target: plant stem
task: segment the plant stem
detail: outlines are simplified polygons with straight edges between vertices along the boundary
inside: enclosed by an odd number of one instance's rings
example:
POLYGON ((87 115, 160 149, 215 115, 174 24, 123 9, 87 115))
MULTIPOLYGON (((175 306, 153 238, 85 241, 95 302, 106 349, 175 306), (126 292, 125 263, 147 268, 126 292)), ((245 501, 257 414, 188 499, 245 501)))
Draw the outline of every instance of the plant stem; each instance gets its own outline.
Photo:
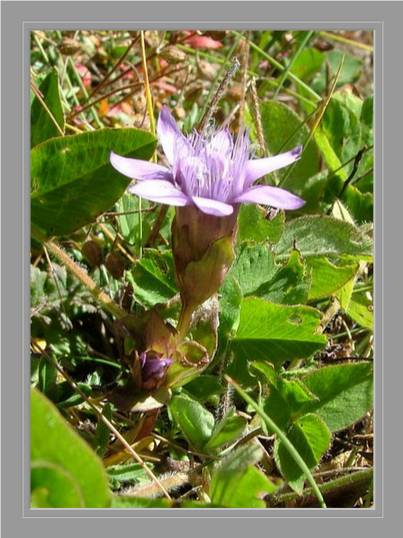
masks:
POLYGON ((190 327, 192 315, 194 311, 193 307, 189 305, 186 305, 186 303, 182 303, 182 308, 177 326, 177 330, 179 339, 183 340, 190 327))
POLYGON ((121 319, 127 316, 127 313, 116 304, 105 292, 100 289, 86 271, 73 261, 67 253, 56 243, 52 241, 46 241, 44 244, 47 249, 64 264, 69 271, 84 285, 101 305, 116 318, 121 319))
POLYGON ((327 508, 321 492, 309 468, 296 449, 284 433, 268 415, 263 410, 234 380, 227 375, 224 376, 246 402, 253 407, 258 414, 266 423, 272 431, 276 433, 276 434, 283 444, 285 448, 298 466, 299 466, 308 481, 312 485, 312 490, 317 498, 319 503, 322 508, 327 508))
POLYGON ((314 33, 314 31, 308 31, 305 36, 303 40, 295 53, 291 60, 282 73, 280 78, 279 83, 273 95, 273 99, 276 99, 283 85, 287 78, 294 63, 309 41, 314 33))

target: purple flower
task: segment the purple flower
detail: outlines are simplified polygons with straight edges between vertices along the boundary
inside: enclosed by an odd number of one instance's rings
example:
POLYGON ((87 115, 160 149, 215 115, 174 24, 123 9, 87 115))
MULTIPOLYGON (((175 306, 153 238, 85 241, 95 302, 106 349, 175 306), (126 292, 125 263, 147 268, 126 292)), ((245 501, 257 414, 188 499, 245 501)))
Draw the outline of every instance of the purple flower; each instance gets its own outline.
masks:
POLYGON ((144 388, 152 389, 159 385, 159 383, 165 376, 168 367, 172 364, 173 360, 167 357, 159 358, 159 357, 147 354, 147 352, 142 352, 139 357, 141 368, 142 383, 144 388))
POLYGON ((234 207, 241 203, 255 203, 272 206, 276 208, 293 210, 301 207, 305 203, 302 199, 283 189, 272 186, 254 186, 255 182, 264 175, 291 164, 300 158, 303 148, 299 146, 290 151, 271 157, 259 159, 249 159, 250 142, 246 131, 242 131, 234 139, 227 129, 220 129, 206 137, 196 133, 186 138, 180 131, 167 107, 163 107, 158 120, 158 137, 169 164, 167 167, 146 161, 123 157, 112 152, 109 160, 116 170, 132 179, 138 179, 137 183, 129 187, 129 192, 155 202, 181 207, 195 205, 201 212, 218 217, 224 217, 233 213, 234 207))

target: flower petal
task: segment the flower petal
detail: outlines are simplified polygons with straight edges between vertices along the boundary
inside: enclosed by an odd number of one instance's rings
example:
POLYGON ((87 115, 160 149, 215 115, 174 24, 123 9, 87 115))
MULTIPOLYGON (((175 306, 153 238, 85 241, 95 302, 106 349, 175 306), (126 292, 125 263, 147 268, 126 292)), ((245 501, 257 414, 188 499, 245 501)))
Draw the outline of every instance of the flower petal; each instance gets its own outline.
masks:
POLYGON ((132 179, 144 180, 157 179, 169 180, 173 176, 167 168, 160 165, 143 160, 124 157, 111 152, 110 157, 110 162, 115 169, 122 174, 132 179))
POLYGON ((215 216, 220 217, 227 216, 233 213, 233 207, 229 204, 217 200, 206 198, 193 196, 192 200, 197 207, 204 213, 215 216))
POLYGON ((281 209, 290 209, 288 210, 298 209, 305 204, 304 200, 284 189, 271 186, 257 186, 251 188, 233 200, 234 203, 256 203, 270 206, 281 209))
POLYGON ((278 169, 282 168, 291 164, 300 158, 302 151, 302 146, 298 146, 290 151, 271 157, 253 160, 249 160, 246 165, 246 177, 245 181, 247 186, 252 185, 257 179, 278 169))
POLYGON ((175 121, 168 108, 164 105, 159 115, 157 126, 158 137, 168 161, 172 165, 174 162, 174 158, 178 143, 180 141, 182 148, 184 143, 190 145, 179 129, 175 121))
POLYGON ((162 180, 154 179, 156 180, 147 180, 141 181, 134 185, 129 186, 128 191, 133 194, 143 197, 148 200, 163 204, 166 204, 174 206, 182 206, 189 205, 190 201, 188 197, 181 191, 175 187, 171 182, 162 180))

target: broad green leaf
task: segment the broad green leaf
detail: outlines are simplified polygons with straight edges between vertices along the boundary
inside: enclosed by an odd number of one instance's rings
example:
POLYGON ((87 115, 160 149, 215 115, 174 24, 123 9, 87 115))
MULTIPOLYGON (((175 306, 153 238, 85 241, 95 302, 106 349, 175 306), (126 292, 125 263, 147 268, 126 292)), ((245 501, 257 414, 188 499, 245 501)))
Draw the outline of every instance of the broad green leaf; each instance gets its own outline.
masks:
POLYGON ((325 59, 325 54, 314 48, 305 48, 297 57, 292 65, 291 72, 299 78, 305 81, 311 80, 314 75, 319 71, 325 59))
POLYGON ((275 251, 279 260, 286 257, 288 252, 295 248, 299 251, 303 258, 308 258, 320 256, 330 257, 336 257, 349 255, 362 259, 370 258, 372 255, 372 241, 366 236, 356 227, 349 223, 327 216, 306 216, 290 221, 286 225, 285 230, 279 242, 275 247, 275 251))
POLYGON ((169 410, 174 421, 180 429, 185 437, 192 446, 201 449, 210 438, 215 425, 214 416, 203 406, 197 401, 184 394, 180 394, 173 397, 169 405, 169 410))
POLYGON ((318 399, 298 380, 286 380, 279 378, 273 383, 271 383, 269 396, 264 400, 264 409, 268 416, 273 419, 276 425, 282 429, 286 429, 303 411, 307 404, 318 399))
POLYGON ((235 278, 239 284, 243 295, 245 296, 254 294, 259 287, 273 277, 277 269, 274 261, 274 257, 268 246, 264 244, 250 244, 246 243, 241 246, 235 262, 232 267, 227 278, 235 278))
MULTIPOLYGON (((267 101, 261 105, 261 112, 264 135, 270 154, 274 155, 291 149, 306 142, 309 136, 309 130, 300 117, 290 108, 286 105, 277 101, 267 101)), ((307 179, 319 172, 320 168, 320 160, 318 150, 313 140, 305 149, 301 158, 293 167, 290 174, 289 167, 279 170, 276 175, 280 178, 288 177, 281 186, 303 197, 304 187, 307 179)), ((314 201, 311 199, 307 201, 307 207, 314 201)))
POLYGON ((202 374, 192 381, 186 385, 186 391, 202 403, 209 401, 214 402, 218 404, 220 395, 224 392, 224 388, 217 375, 206 374, 202 374))
POLYGON ((255 291, 253 295, 263 298, 275 303, 286 304, 290 305, 295 304, 304 304, 307 300, 311 282, 310 270, 306 268, 297 251, 292 251, 289 259, 284 267, 279 267, 277 271, 270 280, 264 283, 255 291))
POLYGON ((150 133, 135 129, 103 129, 96 131, 70 136, 54 138, 46 141, 31 149, 31 219, 33 226, 42 236, 61 235, 71 233, 86 224, 93 222, 98 215, 112 207, 125 190, 130 180, 118 173, 109 163, 110 152, 114 151, 119 154, 149 160, 155 148, 155 140, 150 133))
POLYGON ((313 394, 317 396, 319 400, 310 404, 309 410, 316 413, 323 418, 331 431, 339 431, 353 424, 363 417, 372 407, 373 393, 373 384, 372 365, 366 361, 361 363, 336 365, 323 367, 305 376, 303 382, 313 394))
POLYGON ((229 338, 235 333, 238 327, 239 320, 240 306, 242 298, 242 292, 239 284, 236 278, 227 275, 223 285, 220 290, 220 308, 218 334, 219 347, 218 352, 218 356, 223 351, 225 351, 229 338))
POLYGON ((308 265, 312 271, 312 284, 309 293, 309 300, 313 300, 327 297, 333 294, 341 288, 348 282, 354 278, 359 268, 359 263, 353 264, 335 265, 326 258, 324 257, 318 257, 308 259, 308 265))
POLYGON ((353 293, 350 301, 347 308, 347 312, 350 317, 357 323, 361 326, 370 330, 374 330, 373 306, 372 301, 363 293, 353 293))
POLYGON ((265 211, 258 206, 251 204, 245 204, 240 207, 238 222, 238 238, 240 242, 247 241, 266 241, 270 243, 276 243, 280 238, 283 231, 285 219, 284 211, 280 211, 272 220, 265 219, 265 211))
POLYGON ((228 508, 263 508, 267 506, 261 498, 264 494, 271 494, 278 488, 260 471, 253 466, 260 460, 262 455, 261 450, 255 445, 248 444, 232 452, 224 459, 214 471, 210 485, 210 497, 213 503, 228 508))
POLYGON ((326 345, 326 337, 318 333, 321 316, 320 312, 314 308, 303 306, 287 306, 274 304, 259 298, 245 298, 241 304, 240 321, 238 330, 232 342, 232 348, 235 354, 245 360, 249 361, 262 359, 271 362, 277 367, 287 361, 297 358, 307 358, 326 345))
POLYGON ((45 461, 36 460, 31 466, 31 488, 33 495, 33 507, 38 508, 85 508, 84 500, 80 486, 75 477, 66 470, 63 466, 45 461), (40 500, 34 494, 39 489, 47 492, 40 500))
POLYGON ((84 507, 101 508, 107 507, 109 503, 109 492, 106 474, 102 462, 85 442, 68 424, 49 400, 35 389, 31 389, 31 419, 30 423, 31 429, 31 465, 35 465, 38 461, 42 464, 54 465, 61 468, 64 473, 72 477, 84 502, 84 507))
POLYGON ((133 287, 134 297, 141 304, 149 308, 161 303, 165 303, 177 293, 173 272, 173 265, 172 256, 167 254, 162 255, 156 252, 146 254, 142 259, 138 261, 130 272, 128 278, 133 287))
POLYGON ((232 409, 225 415, 221 421, 216 424, 211 437, 204 448, 208 451, 213 451, 225 444, 233 442, 241 436, 247 425, 247 420, 243 417, 240 416, 232 409))
MULTIPOLYGON (((326 53, 326 63, 330 66, 331 72, 331 76, 334 76, 338 69, 343 58, 344 57, 343 65, 336 86, 337 88, 356 82, 360 75, 362 67, 362 61, 357 57, 350 54, 345 54, 345 52, 337 49, 335 49, 326 53)), ((317 93, 321 93, 325 91, 327 82, 326 81, 326 70, 323 66, 321 73, 316 77, 312 83, 312 87, 317 93)))
MULTIPOLYGON (((294 423, 287 433, 287 437, 294 446, 302 458, 310 469, 314 468, 319 462, 324 453, 328 450, 331 439, 331 435, 329 430, 324 421, 318 416, 314 414, 307 414, 294 423)), ((275 461, 281 473, 291 488, 299 494, 302 493, 305 480, 305 475, 286 449, 281 441, 277 441, 275 445, 275 461)))
POLYGON ((64 117, 63 110, 60 98, 60 91, 57 71, 54 68, 47 76, 40 85, 39 91, 46 106, 49 111, 48 112, 39 100, 37 96, 35 96, 31 106, 31 148, 50 138, 60 136, 60 131, 64 131, 64 117), (49 112, 53 115, 54 122, 50 117, 49 112), (56 126, 55 123, 59 126, 60 130, 56 126))

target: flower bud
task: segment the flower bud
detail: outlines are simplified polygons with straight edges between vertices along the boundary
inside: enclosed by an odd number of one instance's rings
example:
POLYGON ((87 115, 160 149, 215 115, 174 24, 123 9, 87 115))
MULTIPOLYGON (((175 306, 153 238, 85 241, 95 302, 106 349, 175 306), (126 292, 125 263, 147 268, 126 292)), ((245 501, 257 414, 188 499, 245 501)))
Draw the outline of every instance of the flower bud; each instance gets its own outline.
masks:
POLYGON ((165 378, 167 370, 173 361, 167 357, 160 357, 149 352, 144 352, 140 354, 139 359, 141 367, 141 378, 142 388, 148 390, 153 390, 161 386, 165 378))
POLYGON ((172 227, 172 245, 177 281, 183 304, 190 308, 195 308, 204 302, 216 292, 222 283, 232 263, 234 257, 233 244, 236 235, 237 225, 237 207, 230 216, 218 217, 201 212, 197 207, 189 206, 176 208, 176 214, 172 227))
POLYGON ((105 261, 105 265, 109 273, 116 279, 120 280, 123 276, 125 268, 125 261, 121 255, 114 252, 110 252, 106 257, 105 261))
POLYGON ((81 251, 83 255, 88 262, 91 267, 97 267, 101 265, 103 259, 102 250, 98 242, 94 240, 87 240, 83 245, 81 251))

